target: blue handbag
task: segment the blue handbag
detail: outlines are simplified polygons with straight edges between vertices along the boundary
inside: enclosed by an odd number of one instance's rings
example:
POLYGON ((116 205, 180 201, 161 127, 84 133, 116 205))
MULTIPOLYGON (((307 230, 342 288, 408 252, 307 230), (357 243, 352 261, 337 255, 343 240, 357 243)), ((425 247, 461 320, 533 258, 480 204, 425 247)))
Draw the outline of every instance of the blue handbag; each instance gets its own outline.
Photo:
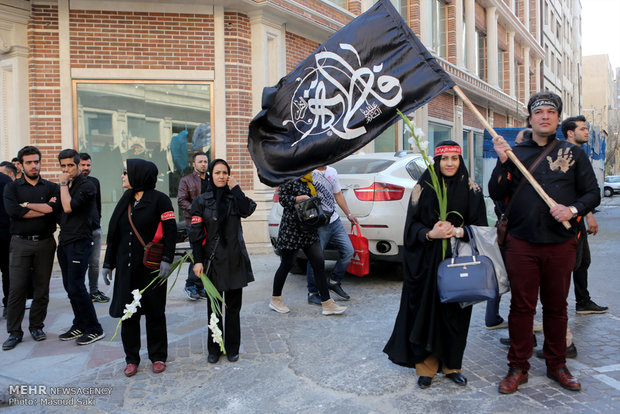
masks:
POLYGON ((493 262, 487 256, 479 255, 470 230, 467 226, 463 228, 468 233, 472 256, 457 256, 458 252, 457 246, 460 241, 454 242, 453 256, 440 262, 437 273, 437 286, 441 303, 477 302, 498 298, 498 285, 493 262))

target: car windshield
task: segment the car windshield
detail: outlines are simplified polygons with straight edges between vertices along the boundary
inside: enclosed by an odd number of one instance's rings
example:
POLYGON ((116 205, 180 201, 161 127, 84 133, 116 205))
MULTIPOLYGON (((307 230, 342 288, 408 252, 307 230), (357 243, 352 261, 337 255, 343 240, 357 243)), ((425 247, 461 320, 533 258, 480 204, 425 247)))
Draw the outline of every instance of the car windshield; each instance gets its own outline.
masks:
POLYGON ((333 164, 332 167, 340 174, 367 174, 380 172, 384 170, 394 163, 394 160, 374 159, 346 159, 333 164))

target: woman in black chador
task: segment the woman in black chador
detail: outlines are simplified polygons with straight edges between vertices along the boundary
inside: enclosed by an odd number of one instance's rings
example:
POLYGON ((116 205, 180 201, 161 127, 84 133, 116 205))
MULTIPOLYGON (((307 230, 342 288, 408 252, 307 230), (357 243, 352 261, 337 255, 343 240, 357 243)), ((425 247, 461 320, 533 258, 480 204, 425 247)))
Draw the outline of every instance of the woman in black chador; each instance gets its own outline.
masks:
MULTIPOLYGON (((125 306, 133 301, 132 290, 143 290, 158 274, 164 279, 169 275, 174 257, 176 230, 175 214, 169 196, 155 189, 157 181, 158 169, 154 163, 140 159, 127 159, 127 168, 122 177, 123 187, 127 189, 116 206, 110 220, 107 238, 107 245, 102 274, 106 283, 110 283, 112 276, 112 269, 116 269, 113 295, 109 312, 112 317, 123 317, 125 306), (143 266, 144 249, 133 228, 133 226, 146 244, 155 239, 164 245, 163 256, 158 272, 143 266)), ((164 372, 166 365, 168 344, 165 311, 167 290, 165 283, 161 285, 152 284, 143 294, 137 312, 122 322, 121 335, 127 365, 124 371, 125 375, 129 377, 136 374, 140 360, 141 337, 140 330, 140 317, 145 314, 147 339, 148 357, 153 362, 152 371, 156 373, 164 372)))
MULTIPOLYGON (((440 303, 437 287, 437 270, 442 257, 442 239, 461 238, 465 235, 462 225, 487 225, 486 210, 481 189, 468 175, 458 143, 449 140, 439 143, 435 149, 434 168, 440 182, 444 181, 447 187, 447 211, 457 211, 462 217, 453 213, 448 215, 447 221, 439 221, 439 207, 429 171, 425 171, 413 190, 407 213, 404 235, 405 248, 403 258, 404 281, 400 306, 392 335, 384 349, 390 360, 397 364, 415 368, 418 376, 418 385, 422 388, 428 388, 440 367, 445 375, 459 385, 467 385, 467 380, 461 373, 462 358, 465 349, 472 308, 468 306, 462 309, 458 303, 440 303)), ((448 241, 445 257, 451 257, 451 247, 448 241)))
MULTIPOLYGON (((214 159, 209 166, 209 177, 205 191, 193 200, 191 210, 192 217, 190 235, 195 264, 193 270, 196 275, 206 272, 209 259, 213 257, 207 276, 222 295, 226 306, 222 308, 223 316, 218 322, 219 329, 223 331, 223 339, 228 361, 235 362, 239 359, 240 336, 240 312, 242 304, 242 288, 254 280, 249 256, 244 241, 240 219, 250 216, 256 210, 256 203, 244 194, 235 180, 230 174, 230 167, 224 159, 214 159)), ((213 333, 209 328, 208 337, 208 362, 215 363, 219 360, 221 353, 219 344, 213 342, 213 333)), ((211 318, 211 308, 209 302, 208 309, 209 318, 211 318)))

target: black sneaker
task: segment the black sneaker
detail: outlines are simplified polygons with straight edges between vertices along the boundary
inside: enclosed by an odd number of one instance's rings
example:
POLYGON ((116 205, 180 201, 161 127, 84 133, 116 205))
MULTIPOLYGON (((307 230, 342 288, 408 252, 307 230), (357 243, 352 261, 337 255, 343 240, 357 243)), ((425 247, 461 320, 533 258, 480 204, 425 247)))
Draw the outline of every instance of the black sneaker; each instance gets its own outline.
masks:
POLYGON ((313 293, 309 292, 308 294, 308 298, 307 299, 309 304, 322 305, 322 302, 319 294, 317 293, 313 293))
MULTIPOLYGON (((570 343, 572 344, 566 348, 566 358, 570 358, 574 359, 577 358, 578 353, 574 343, 570 343)), ((544 352, 542 349, 536 352, 536 356, 541 359, 545 359, 544 352)))
POLYGON ((185 292, 190 300, 192 300, 192 301, 200 299, 200 296, 197 291, 196 287, 192 285, 193 286, 186 286, 184 289, 185 292))
POLYGON ((79 329, 75 328, 71 328, 70 330, 58 336, 59 340, 63 341, 67 341, 76 339, 82 336, 83 335, 83 331, 79 329))
POLYGON ((109 302, 110 298, 104 295, 102 291, 97 290, 97 291, 90 293, 90 297, 93 302, 104 303, 105 303, 109 302))
POLYGON ((578 304, 576 307, 576 313, 581 314, 602 314, 608 312, 608 307, 600 306, 591 300, 581 305, 578 304))
POLYGON ((16 345, 22 341, 22 337, 20 336, 10 335, 8 339, 3 343, 2 347, 3 351, 14 349, 16 345))
POLYGON ((101 333, 94 333, 84 334, 76 340, 77 345, 86 345, 92 343, 101 339, 105 337, 105 333, 103 332, 99 332, 101 333))
POLYGON ((208 296, 206 291, 203 287, 202 289, 197 289, 198 294, 201 300, 202 299, 208 299, 208 296))
POLYGON ((342 289, 341 284, 340 282, 336 282, 334 283, 329 283, 329 289, 345 300, 349 300, 350 296, 342 289))
MULTIPOLYGON (((499 339, 499 341, 500 343, 507 346, 510 346, 511 344, 510 338, 503 337, 499 339)), ((537 336, 533 335, 533 347, 537 347, 538 346, 536 337, 537 336)))

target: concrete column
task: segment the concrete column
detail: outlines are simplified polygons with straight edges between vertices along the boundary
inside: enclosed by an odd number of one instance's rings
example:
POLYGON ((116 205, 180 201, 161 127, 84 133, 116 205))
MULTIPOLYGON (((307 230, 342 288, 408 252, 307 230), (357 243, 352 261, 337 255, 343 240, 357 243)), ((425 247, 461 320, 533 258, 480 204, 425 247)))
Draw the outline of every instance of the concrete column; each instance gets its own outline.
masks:
POLYGON ((514 97, 517 97, 518 86, 515 82, 515 73, 518 69, 515 65, 515 53, 514 42, 515 32, 508 32, 508 52, 509 56, 508 60, 509 68, 509 94, 514 97))
POLYGON ((479 46, 476 42, 475 23, 475 0, 464 0, 466 40, 466 56, 465 58, 467 70, 476 75, 476 50, 479 46))
POLYGON ((487 38, 487 63, 488 75, 487 80, 489 84, 495 87, 498 87, 498 45, 497 14, 496 7, 487 7, 486 12, 487 38))
POLYGON ((58 0, 58 27, 59 49, 59 70, 60 92, 61 142, 63 148, 74 148, 75 144, 73 135, 73 118, 71 64, 70 57, 70 41, 69 18, 69 0, 58 0))
POLYGON ((18 150, 30 143, 28 53, 28 25, 30 10, 30 2, 22 2, 19 7, 8 5, 0 4, 0 160, 9 160, 17 155, 18 150))
POLYGON ((211 106, 214 112, 214 124, 212 130, 212 156, 216 158, 226 158, 226 138, 227 134, 226 125, 226 87, 225 64, 225 39, 224 16, 224 8, 221 6, 214 6, 213 12, 214 16, 214 40, 215 44, 214 48, 215 52, 214 81, 214 101, 211 106))
POLYGON ((524 68, 524 90, 523 92, 524 100, 528 99, 530 95, 530 47, 526 46, 523 51, 524 55, 524 60, 523 64, 524 68))
POLYGON ((466 26, 464 23, 464 11, 463 0, 456 0, 455 5, 455 14, 456 19, 455 23, 456 39, 456 65, 460 68, 465 67, 465 59, 466 61, 465 52, 465 44, 469 45, 471 44, 466 43, 463 35, 463 31, 466 30, 466 26))
MULTIPOLYGON (((541 89, 541 60, 542 59, 539 58, 535 59, 535 74, 534 72, 535 80, 535 86, 536 90, 535 91, 531 91, 531 95, 533 93, 539 92, 541 89)), ((528 97, 527 95, 526 100, 529 99, 529 95, 528 97)))

